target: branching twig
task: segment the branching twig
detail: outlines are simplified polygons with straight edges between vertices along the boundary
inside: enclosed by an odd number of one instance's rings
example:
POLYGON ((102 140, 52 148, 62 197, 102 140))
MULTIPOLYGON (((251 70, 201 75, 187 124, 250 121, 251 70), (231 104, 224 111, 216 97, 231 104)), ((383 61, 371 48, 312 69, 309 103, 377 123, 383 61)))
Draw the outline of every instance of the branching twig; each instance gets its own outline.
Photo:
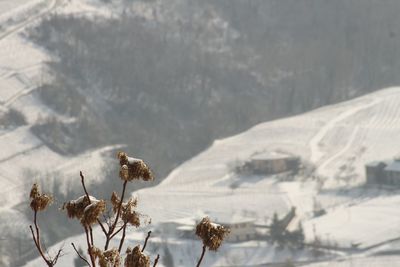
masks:
MULTIPOLYGON (((92 267, 95 267, 95 259, 93 254, 92 249, 94 246, 93 234, 92 229, 89 225, 89 227, 84 226, 86 236, 88 249, 88 253, 90 257, 92 265, 92 267)), ((81 183, 84 191, 89 203, 91 203, 90 195, 89 194, 85 185, 85 181, 84 180, 85 178, 82 172, 83 171, 80 171, 81 183)))
POLYGON ((203 245, 202 253, 200 258, 196 266, 197 267, 199 267, 203 259, 204 255, 206 251, 206 247, 207 246, 203 245))
POLYGON ((88 264, 89 267, 90 267, 90 264, 86 258, 84 258, 76 248, 74 244, 75 243, 71 243, 72 246, 79 257, 87 264, 88 264))
POLYGON ((128 181, 124 181, 123 186, 120 202, 118 206, 118 208, 115 220, 114 222, 109 229, 109 230, 106 236, 106 241, 104 250, 107 250, 109 245, 109 243, 112 237, 111 237, 114 231, 119 219, 121 211, 122 205, 124 198, 125 193, 127 184, 128 181))
POLYGON ((45 256, 40 244, 40 240, 38 243, 37 237, 35 235, 32 225, 29 226, 32 234, 32 237, 34 241, 36 247, 40 255, 49 267, 53 267, 53 266, 52 262, 48 259, 47 260, 46 256, 45 256))
POLYGON ((160 257, 160 256, 158 253, 157 256, 153 265, 153 267, 156 267, 157 264, 160 257))
POLYGON ((123 225, 114 233, 110 236, 110 240, 111 239, 124 229, 125 224, 123 225))
POLYGON ((34 210, 34 224, 36 232, 36 234, 31 224, 29 227, 31 231, 32 237, 36 247, 39 253, 42 258, 46 263, 48 267, 52 267, 57 263, 58 259, 61 255, 62 249, 59 249, 58 253, 56 255, 52 260, 50 256, 46 256, 43 250, 40 239, 40 230, 37 221, 37 210, 34 210))
POLYGON ((52 259, 53 265, 57 265, 56 264, 60 256, 62 256, 61 253, 62 253, 62 249, 59 249, 57 254, 53 260, 52 259))
MULTIPOLYGON (((81 183, 84 190, 86 196, 89 202, 90 204, 91 202, 90 196, 89 194, 85 184, 85 178, 82 172, 83 171, 80 171, 81 183)), ((105 228, 99 219, 97 219, 97 221, 100 226, 102 230, 105 234, 107 233, 105 228)), ((94 245, 93 243, 92 241, 92 245, 94 245)))
POLYGON ((148 240, 149 239, 152 232, 153 231, 149 231, 145 240, 145 242, 141 251, 143 252, 145 250, 148 240))
POLYGON ((127 222, 125 222, 122 228, 124 230, 122 230, 123 232, 120 242, 118 250, 119 254, 121 252, 123 244, 124 244, 126 234, 127 222))
POLYGON ((86 238, 88 249, 88 254, 89 254, 92 265, 92 267, 96 267, 95 260, 92 250, 92 246, 90 240, 89 232, 87 227, 85 225, 84 229, 85 229, 86 238))

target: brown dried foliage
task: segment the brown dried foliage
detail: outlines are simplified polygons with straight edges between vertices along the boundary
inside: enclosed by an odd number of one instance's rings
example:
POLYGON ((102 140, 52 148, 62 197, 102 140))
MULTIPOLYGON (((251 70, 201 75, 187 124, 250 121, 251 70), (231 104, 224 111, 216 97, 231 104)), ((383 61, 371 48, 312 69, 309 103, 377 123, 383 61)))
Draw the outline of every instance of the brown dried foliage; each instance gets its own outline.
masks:
POLYGON ((103 251, 97 248, 93 247, 92 249, 91 247, 91 252, 95 257, 98 261, 100 267, 120 267, 121 263, 121 257, 117 249, 115 248, 105 251, 103 251))
MULTIPOLYGON (((122 203, 121 208, 121 218, 124 223, 128 223, 132 225, 132 226, 139 227, 140 225, 140 214, 134 210, 137 206, 137 199, 135 198, 131 198, 126 202, 122 203)), ((121 201, 116 192, 113 192, 112 196, 111 197, 111 201, 113 208, 113 212, 116 213, 120 204, 121 201)))
POLYGON ((143 253, 142 253, 140 249, 140 244, 132 249, 130 248, 128 248, 126 252, 127 256, 126 255, 124 267, 150 267, 150 258, 143 253))
POLYGON ((81 223, 86 226, 90 226, 96 223, 99 218, 101 214, 103 214, 106 208, 106 204, 104 200, 99 200, 101 201, 97 201, 87 206, 84 211, 84 214, 81 220, 81 223))
POLYGON ((153 175, 149 167, 145 164, 143 160, 139 159, 129 158, 127 154, 124 152, 119 152, 118 154, 118 158, 120 161, 120 172, 119 174, 121 179, 125 181, 130 181, 137 180, 141 179, 145 181, 149 181, 154 179, 153 175))
POLYGON ((30 198, 32 199, 30 205, 31 209, 34 211, 42 211, 44 210, 52 203, 53 199, 51 195, 44 194, 40 193, 40 191, 38 185, 35 183, 34 183, 30 192, 30 198))
POLYGON ((81 221, 84 226, 89 226, 95 224, 100 216, 106 209, 106 204, 104 200, 90 200, 86 195, 82 197, 68 202, 63 204, 63 209, 67 210, 68 218, 76 218, 81 221))
POLYGON ((229 234, 230 230, 220 225, 213 224, 208 217, 204 217, 196 227, 196 235, 200 237, 202 240, 204 245, 210 249, 208 250, 216 251, 221 245, 225 237, 229 234))

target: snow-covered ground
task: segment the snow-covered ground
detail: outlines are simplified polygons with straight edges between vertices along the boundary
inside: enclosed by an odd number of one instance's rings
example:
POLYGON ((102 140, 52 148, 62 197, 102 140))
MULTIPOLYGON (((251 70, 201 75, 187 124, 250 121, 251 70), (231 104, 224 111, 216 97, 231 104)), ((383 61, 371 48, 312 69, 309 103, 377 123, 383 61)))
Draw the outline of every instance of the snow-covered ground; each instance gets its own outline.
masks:
MULTIPOLYGON (((22 203, 26 205, 28 198, 27 191, 33 182, 44 179, 47 175, 53 176, 57 173, 62 173, 63 184, 67 184, 70 179, 79 179, 79 173, 81 169, 92 182, 102 178, 103 163, 109 159, 110 151, 116 148, 116 146, 105 147, 73 157, 59 154, 49 148, 30 131, 31 127, 41 120, 54 115, 61 120, 67 120, 71 119, 55 112, 42 103, 34 93, 46 71, 44 64, 49 58, 45 51, 27 40, 22 34, 26 28, 35 24, 43 17, 52 12, 74 13, 78 11, 78 8, 68 8, 81 2, 79 12, 85 11, 86 7, 91 12, 90 4, 83 4, 88 1, 38 0, 0 0, 0 116, 12 108, 24 114, 28 124, 24 126, 13 128, 0 127, 0 228, 3 233, 22 235, 21 231, 28 232, 28 222, 18 206, 22 203)), ((8 255, 1 255, 0 264, 7 264, 8 255)), ((61 177, 51 177, 56 179, 61 177)))
MULTIPOLYGON (((325 261, 311 266, 385 266, 397 257, 380 255, 397 249, 400 236, 400 218, 397 211, 400 200, 399 190, 390 190, 364 186, 365 180, 364 165, 370 161, 394 158, 399 154, 400 140, 392 138, 400 134, 400 88, 389 88, 353 100, 322 108, 297 116, 260 124, 245 132, 222 140, 217 140, 210 148, 178 167, 160 184, 154 188, 144 189, 134 193, 139 198, 139 211, 150 216, 155 230, 163 223, 200 217, 207 213, 214 221, 238 214, 256 220, 258 224, 266 224, 274 212, 284 216, 292 206, 296 207, 297 217, 296 222, 302 222, 306 236, 306 242, 312 242, 316 235, 325 246, 338 245, 338 250, 334 250, 333 261, 325 261), (314 173, 302 172, 291 181, 282 180, 283 176, 254 176, 238 175, 233 172, 234 166, 249 159, 253 154, 266 151, 285 151, 301 157, 303 163, 307 165, 314 164, 316 169, 314 173), (315 202, 325 209, 327 214, 317 217, 312 216, 315 202)), ((272 262, 281 262, 288 258, 297 261, 306 261, 315 260, 310 254, 308 248, 301 252, 280 251, 263 240, 223 245, 220 253, 207 255, 207 266, 242 266, 272 262)), ((180 239, 169 244, 173 246, 178 242, 174 258, 176 266, 191 266, 197 254, 191 251, 198 251, 200 246, 199 241, 180 239)), ((66 266, 76 255, 62 259, 66 266)))

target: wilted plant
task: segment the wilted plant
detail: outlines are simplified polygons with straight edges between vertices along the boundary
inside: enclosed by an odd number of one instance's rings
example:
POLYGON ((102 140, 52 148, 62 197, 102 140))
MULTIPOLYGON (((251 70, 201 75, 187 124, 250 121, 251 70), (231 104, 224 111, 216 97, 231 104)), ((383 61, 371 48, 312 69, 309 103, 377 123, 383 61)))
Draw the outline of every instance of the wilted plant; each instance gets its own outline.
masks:
MULTIPOLYGON (((105 200, 100 200, 89 194, 85 184, 85 176, 80 171, 81 184, 85 194, 77 199, 66 202, 62 207, 66 212, 69 218, 79 220, 85 231, 86 237, 88 259, 77 250, 74 243, 71 244, 75 251, 82 260, 86 262, 89 267, 96 267, 97 265, 101 267, 120 267, 122 262, 121 251, 125 241, 126 231, 129 225, 136 227, 141 225, 140 217, 144 216, 135 210, 137 206, 137 198, 130 198, 124 203, 126 191, 127 183, 136 180, 140 180, 148 181, 153 179, 153 175, 149 167, 145 164, 143 160, 130 157, 125 152, 119 152, 118 157, 120 164, 119 176, 123 182, 121 195, 113 191, 109 202, 112 214, 106 217, 107 203, 105 200), (103 250, 95 246, 93 235, 93 226, 99 225, 105 237, 105 242, 103 250), (118 248, 109 248, 111 240, 122 232, 118 248)), ((49 195, 41 194, 37 185, 34 184, 31 191, 30 196, 32 200, 30 205, 34 213, 34 221, 36 229, 36 235, 31 227, 33 239, 38 250, 43 259, 49 267, 51 267, 55 265, 61 253, 61 249, 53 260, 45 255, 40 244, 39 231, 37 224, 37 212, 44 210, 49 206, 53 198, 49 195)), ((196 233, 203 241, 203 252, 197 266, 199 266, 204 255, 206 247, 214 251, 218 249, 229 230, 219 225, 211 223, 208 218, 204 218, 199 224, 196 229, 196 233)), ((151 234, 149 230, 142 249, 140 249, 140 244, 133 248, 128 247, 124 263, 124 267, 150 267, 151 258, 143 253, 151 234)), ((159 258, 158 254, 152 267, 157 265, 159 258)))
POLYGON ((204 256, 207 247, 210 251, 216 251, 221 245, 225 237, 229 234, 230 230, 220 225, 211 222, 209 218, 205 216, 196 227, 196 235, 202 239, 203 243, 203 248, 201 256, 196 267, 200 266, 202 260, 204 256))
POLYGON ((38 211, 43 211, 51 204, 53 199, 51 195, 45 194, 40 192, 38 185, 35 183, 32 187, 30 194, 31 201, 30 204, 31 209, 34 211, 34 221, 35 231, 31 225, 29 226, 31 231, 32 237, 36 247, 40 255, 46 263, 48 267, 53 267, 56 263, 61 254, 62 250, 60 249, 54 258, 52 258, 43 250, 43 246, 41 242, 40 235, 40 231, 37 220, 37 215, 38 211))

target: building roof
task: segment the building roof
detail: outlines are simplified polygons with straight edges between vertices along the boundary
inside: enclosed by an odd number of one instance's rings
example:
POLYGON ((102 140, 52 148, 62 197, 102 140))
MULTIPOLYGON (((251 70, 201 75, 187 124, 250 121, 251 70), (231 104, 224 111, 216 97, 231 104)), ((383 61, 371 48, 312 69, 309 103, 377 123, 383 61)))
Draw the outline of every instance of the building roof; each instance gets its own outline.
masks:
POLYGON ((220 224, 227 225, 239 224, 246 223, 254 223, 256 220, 253 218, 245 217, 236 213, 232 214, 217 214, 213 216, 211 216, 211 219, 215 219, 216 222, 220 224))
POLYGON ((265 152, 258 153, 252 156, 251 159, 254 160, 258 160, 277 159, 281 159, 294 158, 298 158, 290 154, 281 152, 273 151, 263 151, 265 152))
POLYGON ((384 168, 385 171, 387 171, 400 172, 400 160, 395 160, 393 161, 384 168))

